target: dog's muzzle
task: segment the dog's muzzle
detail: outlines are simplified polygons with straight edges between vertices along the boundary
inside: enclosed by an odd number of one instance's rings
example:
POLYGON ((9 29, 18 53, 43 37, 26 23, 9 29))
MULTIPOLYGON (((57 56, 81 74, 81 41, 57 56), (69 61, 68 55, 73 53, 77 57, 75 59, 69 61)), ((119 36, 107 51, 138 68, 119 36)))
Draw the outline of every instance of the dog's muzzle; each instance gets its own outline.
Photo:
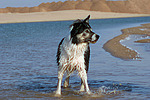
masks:
POLYGON ((91 38, 91 39, 90 43, 94 43, 92 44, 96 43, 100 36, 96 34, 93 34, 91 38))

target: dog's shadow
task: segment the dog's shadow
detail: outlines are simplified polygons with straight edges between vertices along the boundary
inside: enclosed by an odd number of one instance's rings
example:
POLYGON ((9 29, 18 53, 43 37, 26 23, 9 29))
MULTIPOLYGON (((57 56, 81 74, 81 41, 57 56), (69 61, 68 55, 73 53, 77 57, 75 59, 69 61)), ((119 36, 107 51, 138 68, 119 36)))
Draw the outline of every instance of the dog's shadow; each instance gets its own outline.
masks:
MULTIPOLYGON (((21 84, 17 85, 17 89, 24 91, 25 90, 33 91, 41 93, 45 93, 45 94, 47 93, 54 94, 54 92, 57 88, 57 77, 50 77, 40 76, 35 78, 31 81, 26 81, 21 84)), ((132 91, 133 85, 131 84, 126 83, 122 83, 114 81, 102 80, 103 81, 93 80, 88 80, 88 83, 91 91, 96 94, 116 94, 121 92, 119 91, 132 91)), ((71 81, 69 87, 67 88, 63 88, 62 86, 62 95, 69 96, 74 95, 72 96, 76 96, 85 95, 84 92, 79 92, 80 86, 80 80, 76 80, 78 81, 71 81)))

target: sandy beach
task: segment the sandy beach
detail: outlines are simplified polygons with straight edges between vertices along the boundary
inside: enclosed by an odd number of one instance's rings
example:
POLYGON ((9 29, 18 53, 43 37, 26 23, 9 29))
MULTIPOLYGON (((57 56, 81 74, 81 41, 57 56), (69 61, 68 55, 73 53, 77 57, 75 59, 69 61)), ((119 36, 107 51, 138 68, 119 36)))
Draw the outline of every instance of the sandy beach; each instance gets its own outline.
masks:
MULTIPOLYGON (((111 53, 111 55, 112 55, 119 58, 124 59, 137 59, 142 58, 137 54, 139 53, 135 50, 130 50, 132 49, 125 47, 127 46, 123 46, 121 43, 121 40, 123 40, 129 36, 130 35, 145 35, 145 37, 148 36, 150 36, 150 23, 148 24, 142 24, 141 26, 128 28, 124 29, 121 30, 123 34, 119 35, 120 36, 115 37, 112 39, 106 42, 103 47, 106 51, 111 53)), ((136 43, 150 43, 150 39, 140 39, 142 40, 133 41, 136 43)))
POLYGON ((121 13, 104 12, 93 11, 79 10, 65 10, 63 11, 59 11, 43 12, 26 13, 0 13, 0 23, 13 23, 30 22, 34 22, 51 21, 58 21, 71 20, 82 19, 86 17, 86 16, 90 14, 91 15, 91 19, 97 19, 112 18, 116 18, 133 17, 150 16, 150 14, 137 14, 121 13))

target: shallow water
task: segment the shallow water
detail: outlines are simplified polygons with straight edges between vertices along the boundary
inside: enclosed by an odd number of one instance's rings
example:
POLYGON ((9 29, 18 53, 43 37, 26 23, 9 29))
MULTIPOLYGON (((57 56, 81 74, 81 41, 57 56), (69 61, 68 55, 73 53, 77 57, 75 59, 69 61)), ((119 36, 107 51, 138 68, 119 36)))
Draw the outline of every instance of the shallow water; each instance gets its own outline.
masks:
POLYGON ((0 99, 90 99, 88 100, 95 99, 141 99, 143 100, 150 99, 150 64, 149 60, 150 48, 150 44, 148 43, 146 44, 134 43, 134 37, 131 37, 132 39, 124 41, 123 44, 133 49, 137 50, 142 58, 141 60, 123 60, 112 56, 102 48, 104 43, 116 36, 121 34, 121 29, 138 26, 145 23, 149 23, 150 17, 142 17, 138 18, 127 18, 107 19, 91 20, 90 22, 94 32, 102 36, 97 43, 91 46, 91 52, 90 69, 88 73, 88 81, 90 88, 93 93, 92 95, 87 95, 84 93, 79 93, 78 91, 80 88, 80 78, 76 74, 76 73, 72 75, 69 88, 62 88, 62 97, 58 98, 54 97, 53 93, 56 89, 57 83, 57 66, 55 58, 58 44, 63 37, 69 34, 69 26, 73 21, 44 22, 30 23, 4 24, 0 24, 0 87, 0 99))

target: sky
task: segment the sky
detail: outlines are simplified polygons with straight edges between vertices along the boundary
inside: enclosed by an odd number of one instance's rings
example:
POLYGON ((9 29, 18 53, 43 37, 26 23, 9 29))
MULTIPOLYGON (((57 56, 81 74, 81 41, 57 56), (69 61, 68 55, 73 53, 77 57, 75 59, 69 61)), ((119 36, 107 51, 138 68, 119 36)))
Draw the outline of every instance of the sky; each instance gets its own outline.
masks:
POLYGON ((63 2, 67 0, 0 0, 0 8, 11 7, 30 7, 37 6, 42 3, 45 2, 46 3, 47 2, 51 2, 56 1, 54 2, 62 1, 63 2))

